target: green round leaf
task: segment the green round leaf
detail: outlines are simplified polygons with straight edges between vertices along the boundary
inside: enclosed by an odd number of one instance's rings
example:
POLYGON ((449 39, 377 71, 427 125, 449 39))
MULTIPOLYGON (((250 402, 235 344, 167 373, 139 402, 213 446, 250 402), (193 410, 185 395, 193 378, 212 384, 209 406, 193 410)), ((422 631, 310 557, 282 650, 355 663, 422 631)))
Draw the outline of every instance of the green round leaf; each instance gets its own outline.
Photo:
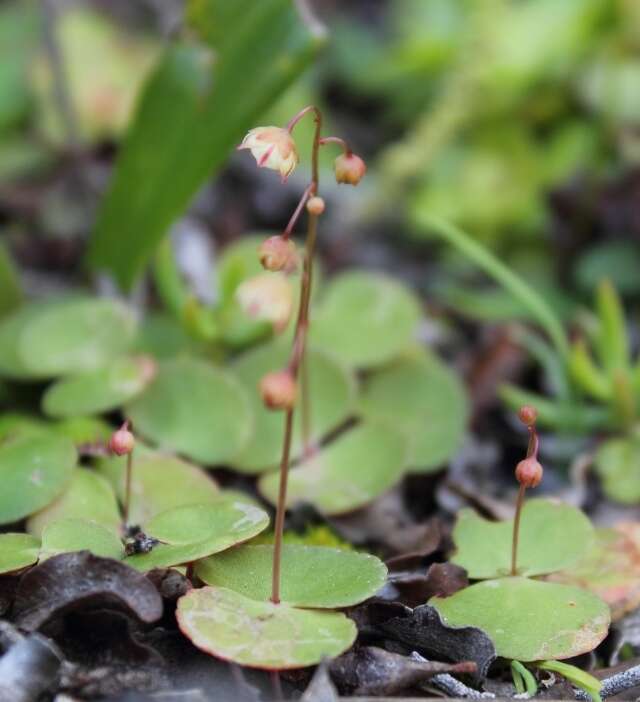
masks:
MULTIPOLYGON (((376 556, 328 547, 284 544, 282 553, 281 572, 281 600, 289 605, 314 608, 335 608, 352 606, 374 595, 386 582, 387 568, 376 556)), ((231 589, 253 599, 267 601, 271 596, 271 586, 273 550, 272 545, 247 545, 231 549, 203 560, 198 565, 196 573, 201 580, 207 584, 231 589)))
MULTIPOLYGON (((396 483, 402 476, 406 462, 407 451, 406 442, 400 434, 386 426, 368 421, 348 430, 327 446, 322 448, 310 458, 290 471, 288 484, 287 505, 291 506, 298 503, 310 503, 325 515, 333 515, 351 511, 363 506, 382 494, 396 483)), ((262 477, 259 482, 259 488, 264 497, 275 505, 277 501, 279 473, 275 472, 262 477)))
POLYGON ((520 577, 508 577, 500 579, 484 581, 463 589, 448 598, 432 598, 429 603, 439 611, 446 625, 457 627, 473 626, 484 630, 492 640, 499 656, 524 661, 570 658, 593 650, 607 635, 610 620, 609 607, 596 596, 580 588, 543 582, 520 577))
POLYGON ((602 481, 604 491, 608 498, 624 504, 635 504, 640 502, 640 439, 635 437, 627 438, 611 439, 603 442, 597 450, 594 461, 595 469, 602 481))
POLYGON ((249 399, 244 388, 230 373, 199 360, 185 358, 160 363, 156 377, 143 393, 127 406, 127 412, 137 431, 162 448, 177 451, 194 460, 209 464, 218 464, 226 462, 244 448, 250 436, 253 421, 249 399))
POLYGON ((155 362, 149 357, 118 358, 102 368, 67 377, 55 383, 48 388, 42 399, 42 408, 44 413, 52 417, 61 418, 102 413, 116 409, 139 394, 152 379, 155 372, 155 362))
MULTIPOLYGON (((144 524, 160 513, 173 508, 196 503, 212 503, 219 500, 220 492, 216 482, 203 470, 174 456, 154 452, 144 448, 142 444, 137 444, 133 454, 130 513, 129 520, 131 524, 144 524)), ((126 457, 114 457, 100 460, 97 465, 99 471, 112 485, 120 500, 124 501, 126 476, 126 457)))
POLYGON ((572 567, 547 576, 546 580, 577 586, 590 591, 605 601, 610 607, 613 621, 619 620, 626 614, 640 606, 640 522, 623 522, 612 528, 596 529, 596 544, 586 552, 581 560, 572 567))
POLYGON ((23 307, 0 324, 0 372, 16 378, 46 378, 100 367, 127 349, 133 337, 135 322, 130 312, 118 302, 108 299, 74 297, 36 303, 23 307))
POLYGON ((194 589, 179 599, 176 615, 180 629, 198 648, 221 659, 256 668, 279 670, 300 668, 314 665, 326 658, 336 657, 351 647, 357 635, 356 624, 341 613, 297 609, 283 603, 260 602, 224 588, 208 587, 194 589))
POLYGON ((40 536, 44 527, 53 522, 68 518, 90 520, 115 532, 119 527, 121 519, 115 495, 111 485, 101 476, 92 471, 82 468, 78 468, 73 471, 71 480, 66 490, 55 500, 42 510, 32 515, 27 522, 27 530, 36 536, 40 536))
POLYGON ((42 532, 42 544, 40 556, 42 560, 61 553, 67 553, 84 550, 88 550, 95 555, 106 558, 121 559, 125 555, 122 543, 115 532, 93 521, 82 519, 68 518, 49 523, 42 532))
POLYGON ((49 426, 52 431, 63 436, 70 438, 76 446, 87 444, 107 443, 113 433, 113 427, 100 418, 94 417, 83 417, 77 416, 59 420, 49 426))
POLYGON ((432 354, 421 354, 404 358, 370 376, 364 383, 360 405, 361 415, 384 422, 404 433, 410 446, 409 466, 416 472, 431 472, 441 467, 460 447, 466 427, 469 410, 465 389, 457 375, 432 354))
POLYGON ((313 344, 334 353, 345 362, 361 369, 380 365, 393 359, 409 345, 415 337, 421 317, 420 303, 411 291, 395 280, 383 275, 357 271, 337 276, 327 288, 315 312, 310 329, 310 337, 313 344))
POLYGON ((18 533, 4 533, 0 535, 0 574, 18 571, 37 562, 39 557, 40 543, 38 539, 28 534, 18 533))
MULTIPOLYGON (((524 576, 541 575, 565 568, 578 562, 594 541, 594 529, 588 518, 578 509, 566 504, 552 502, 544 499, 534 499, 525 502, 521 517, 517 564, 518 574, 524 576)), ((460 511, 452 536, 458 550, 451 561, 466 569, 471 579, 486 579, 510 574, 513 520, 492 522, 481 517, 471 509, 460 511)))
POLYGON ((27 433, 23 435, 18 435, 5 441, 0 447, 0 483, 3 487, 0 491, 0 524, 12 523, 32 514, 49 504, 64 490, 70 479, 77 459, 75 448, 69 439, 46 432, 27 433))
MULTIPOLYGON (((232 460, 233 466, 244 472, 256 473, 277 466, 280 460, 284 431, 284 413, 266 409, 258 389, 259 382, 266 373, 286 367, 291 345, 279 342, 261 346, 241 356, 231 367, 247 390, 252 402, 255 421, 252 435, 248 445, 232 460)), ((346 420, 353 409, 356 387, 354 375, 327 353, 310 349, 308 355, 310 391, 311 439, 315 444, 331 430, 346 420)), ((302 449, 301 422, 301 412, 299 408, 294 415, 294 437, 292 447, 292 457, 299 455, 302 449)))
POLYGON ((130 556, 127 560, 128 564, 140 570, 149 570, 159 567, 167 567, 193 562, 247 540, 264 530, 269 525, 269 516, 264 510, 247 503, 222 498, 214 504, 194 504, 175 508, 159 514, 144 527, 145 533, 161 541, 149 553, 130 556))

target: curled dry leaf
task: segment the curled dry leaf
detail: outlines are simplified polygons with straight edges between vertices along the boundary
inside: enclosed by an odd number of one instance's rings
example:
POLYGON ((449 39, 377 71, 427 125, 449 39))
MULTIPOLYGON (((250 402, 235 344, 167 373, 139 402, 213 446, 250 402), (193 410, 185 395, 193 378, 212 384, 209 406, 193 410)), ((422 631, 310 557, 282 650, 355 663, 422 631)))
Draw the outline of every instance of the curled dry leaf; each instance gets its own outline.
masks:
POLYGON ((94 556, 86 551, 54 556, 26 573, 20 581, 14 604, 14 613, 16 622, 20 628, 30 631, 39 629, 56 617, 70 610, 93 606, 122 609, 146 623, 154 622, 162 616, 162 599, 153 584, 140 573, 120 562, 94 556))

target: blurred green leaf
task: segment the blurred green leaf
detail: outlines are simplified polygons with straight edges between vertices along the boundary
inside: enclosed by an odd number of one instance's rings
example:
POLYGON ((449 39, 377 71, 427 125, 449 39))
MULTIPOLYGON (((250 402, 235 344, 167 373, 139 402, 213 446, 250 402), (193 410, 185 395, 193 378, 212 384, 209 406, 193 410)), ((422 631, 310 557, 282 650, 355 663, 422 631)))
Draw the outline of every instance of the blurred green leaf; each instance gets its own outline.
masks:
MULTIPOLYGON (((143 91, 136 116, 128 134, 98 221, 90 249, 89 260, 93 268, 110 271, 125 288, 130 286, 172 222, 179 216, 204 180, 222 165, 229 152, 255 120, 306 67, 320 44, 320 39, 303 27, 290 0, 263 0, 259 3, 243 3, 244 9, 222 33, 216 31, 209 38, 221 41, 219 46, 209 47, 181 44, 170 48, 143 91)), ((216 18, 227 18, 229 10, 224 10, 225 1, 211 1, 207 3, 212 13, 205 23, 215 23, 216 18)))
POLYGON ((4 244, 0 243, 0 318, 18 306, 22 298, 22 292, 17 272, 6 248, 4 244))

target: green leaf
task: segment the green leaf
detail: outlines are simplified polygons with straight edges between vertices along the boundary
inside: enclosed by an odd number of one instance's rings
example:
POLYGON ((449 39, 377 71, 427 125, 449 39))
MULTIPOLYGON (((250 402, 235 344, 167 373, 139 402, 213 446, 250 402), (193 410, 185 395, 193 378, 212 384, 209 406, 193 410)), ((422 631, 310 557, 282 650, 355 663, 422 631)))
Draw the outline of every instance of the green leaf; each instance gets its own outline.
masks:
MULTIPOLYGON (((280 340, 267 345, 263 345, 240 356, 232 365, 232 369, 247 390, 253 407, 254 427, 249 443, 232 461, 233 466, 242 472, 257 473, 279 465, 284 433, 284 413, 267 409, 258 390, 259 381, 266 373, 286 367, 290 352, 290 344, 280 340)), ((355 379, 352 373, 328 353, 309 348, 307 359, 309 366, 311 433, 311 440, 315 445, 329 432, 348 418, 354 406, 356 387, 355 379)), ((294 458, 302 452, 301 413, 299 408, 294 415, 294 435, 291 454, 294 458)))
POLYGON ((45 432, 27 432, 22 435, 18 434, 0 445, 0 483, 3 487, 0 491, 0 524, 7 524, 17 521, 34 513, 49 504, 64 490, 70 479, 77 459, 75 448, 69 439, 45 432))
MULTIPOLYGON (((215 481, 202 469, 174 456, 153 452, 146 450, 138 443, 134 449, 131 488, 130 522, 134 524, 144 524, 160 513, 170 509, 195 503, 214 503, 218 501, 221 493, 215 481)), ((126 457, 112 457, 98 461, 98 470, 110 483, 122 502, 125 495, 126 457)))
MULTIPOLYGON (((328 445, 289 472, 287 505, 292 506, 299 503, 310 503, 325 515, 340 514, 354 510, 367 504, 392 487, 402 476, 406 465, 407 451, 406 441, 395 430, 374 422, 365 422, 345 432, 328 445)), ((273 504, 277 503, 279 471, 263 476, 259 482, 259 490, 266 499, 273 504)))
POLYGON ((144 526, 144 533, 161 541, 149 553, 130 556, 125 560, 129 565, 140 570, 145 570, 191 563, 254 537, 269 525, 269 516, 265 511, 253 505, 235 500, 220 499, 214 504, 193 504, 179 507, 160 513, 144 526))
POLYGON ((421 316, 420 302, 410 290, 397 281, 384 275, 358 271, 353 271, 339 275, 328 285, 314 314, 310 332, 311 343, 333 353, 347 363, 360 368, 368 368, 380 365, 395 358, 415 339, 421 316))
POLYGON ((458 377, 435 356, 427 353, 406 357, 372 375, 365 381, 359 406, 363 416, 387 423, 404 434, 411 448, 408 465, 417 472, 431 472, 441 467, 460 447, 466 427, 469 410, 465 389, 458 377))
POLYGON ((625 319, 621 301, 615 289, 608 280, 604 280, 598 286, 596 296, 596 304, 600 325, 597 338, 597 347, 601 362, 608 371, 629 369, 629 340, 627 335, 625 319))
MULTIPOLYGON (((104 202, 91 243, 89 259, 93 268, 111 271, 123 287, 131 285, 169 227, 184 210, 203 182, 217 170, 254 121, 306 67, 320 45, 320 39, 303 27, 290 0, 263 0, 259 3, 243 3, 245 11, 238 14, 236 21, 223 29, 224 40, 214 58, 210 49, 182 44, 170 48, 147 83, 139 101, 137 113, 117 162, 112 184, 104 202)), ((226 0, 218 0, 209 5, 214 18, 216 10, 227 5, 226 0)))
POLYGON ((4 533, 0 535, 0 574, 9 573, 23 569, 37 562, 39 557, 40 545, 40 540, 28 534, 18 533, 4 533))
POLYGON ((640 502, 640 438, 633 437, 610 439, 602 442, 596 452, 594 459, 595 470, 601 480, 605 494, 609 499, 626 504, 635 504, 640 502))
POLYGON ((592 650, 607 636, 610 619, 608 606, 594 595, 579 588, 537 581, 520 577, 508 577, 495 580, 488 580, 463 589, 448 598, 433 598, 429 601, 442 615, 445 624, 456 627, 475 626, 486 632, 492 640, 500 657, 524 661, 570 658, 592 650))
POLYGON ((126 407, 126 413, 132 421, 138 432, 161 448, 176 451, 194 460, 209 464, 221 464, 239 453, 249 440, 253 421, 249 398, 244 388, 231 374, 204 361, 186 358, 160 362, 155 378, 145 391, 126 407))
POLYGON ((92 471, 82 468, 76 468, 73 472, 70 483, 65 491, 54 501, 41 510, 30 517, 27 523, 27 531, 36 536, 40 536, 44 528, 52 522, 67 518, 90 520, 113 531, 118 529, 121 519, 114 491, 108 482, 101 476, 92 471))
POLYGON ((22 292, 18 275, 14 265, 4 244, 0 242, 0 317, 4 316, 18 307, 22 299, 22 292))
MULTIPOLYGON (((381 560, 371 555, 327 547, 284 544, 282 553, 281 572, 281 601, 292 606, 316 608, 338 608, 352 606, 374 595, 386 582, 387 569, 381 560)), ((267 601, 271 596, 273 547, 269 545, 248 545, 238 547, 205 559, 198 564, 196 574, 206 584, 230 589, 252 599, 267 601)))
POLYGON ((31 379, 46 378, 98 368, 126 350, 130 344, 134 333, 135 323, 132 315, 124 306, 114 300, 102 298, 81 298, 73 297, 33 303, 23 307, 0 323, 0 373, 17 379, 31 379))
POLYGON ((258 602, 226 588, 208 587, 194 589, 179 599, 176 616, 182 633, 200 649, 212 655, 245 666, 273 670, 283 670, 307 667, 318 663, 324 659, 336 657, 352 646, 357 634, 356 624, 341 613, 297 609, 284 603, 258 602))
POLYGON ((95 522, 84 519, 68 518, 49 523, 42 532, 42 546, 40 556, 42 560, 63 553, 87 550, 97 556, 119 560, 125 555, 122 543, 115 532, 95 522))
MULTIPOLYGON (((553 572, 577 563, 594 541, 594 530, 588 518, 578 509, 568 505, 543 499, 535 499, 525 502, 521 517, 517 563, 518 575, 531 576, 553 572)), ((492 522, 481 517, 471 509, 464 509, 459 514, 452 534, 457 550, 451 561, 467 569, 470 579, 482 579, 498 577, 509 574, 511 566, 511 552, 513 520, 492 522)))
POLYGON ((586 392, 592 397, 601 401, 608 402, 612 396, 613 387, 610 380, 595 364, 583 340, 578 340, 573 344, 568 361, 571 375, 582 391, 586 392))
POLYGON ((155 362, 149 357, 124 357, 111 362, 105 367, 64 378, 51 385, 43 395, 42 406, 44 413, 52 417, 61 418, 104 413, 116 409, 142 392, 153 378, 155 371, 155 362))
POLYGON ((601 702, 600 692, 602 687, 602 681, 579 668, 575 666, 557 661, 550 660, 548 661, 543 661, 537 664, 538 668, 558 673, 574 684, 589 694, 594 702, 601 702))

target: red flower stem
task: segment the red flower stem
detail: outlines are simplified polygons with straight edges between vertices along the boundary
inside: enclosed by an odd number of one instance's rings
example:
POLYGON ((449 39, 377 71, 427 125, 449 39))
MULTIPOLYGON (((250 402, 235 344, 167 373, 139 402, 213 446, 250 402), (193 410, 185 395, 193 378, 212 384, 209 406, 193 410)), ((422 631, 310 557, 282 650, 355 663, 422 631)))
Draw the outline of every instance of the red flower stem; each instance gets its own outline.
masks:
POLYGON ((312 182, 305 190, 281 237, 286 240, 289 238, 306 202, 311 195, 314 194, 314 185, 312 182))
POLYGON ((130 507, 131 491, 132 473, 133 451, 131 451, 127 454, 126 471, 125 496, 124 505, 124 511, 123 520, 125 528, 128 526, 129 520, 130 507))
POLYGON ((340 145, 343 151, 346 156, 351 156, 352 151, 345 140, 339 137, 331 136, 321 138, 319 142, 322 147, 327 144, 334 143, 340 145))
MULTIPOLYGON (((316 241, 318 216, 309 212, 307 234, 301 284, 301 291, 293 345, 288 367, 294 379, 298 379, 300 367, 305 365, 306 353, 306 344, 313 273, 313 261, 316 241)), ((286 412, 284 437, 280 465, 280 474, 278 498, 274 528, 274 541, 271 601, 277 605, 280 601, 281 567, 282 544, 286 506, 287 488, 294 413, 293 408, 286 412)), ((322 119, 319 111, 314 105, 304 109, 290 121, 287 128, 291 130, 304 115, 313 110, 316 128, 313 143, 312 160, 312 179, 308 190, 314 194, 318 192, 319 176, 318 155, 320 144, 320 135, 322 119)), ((303 400, 302 405, 303 412, 309 412, 308 403, 303 400)), ((304 372, 302 393, 308 392, 308 382, 304 382, 304 372)), ((310 425, 308 414, 303 420, 303 428, 310 425)), ((310 443, 308 435, 302 435, 305 447, 310 443)))
MULTIPOLYGON (((526 486, 521 483, 519 489, 516 504, 516 508, 513 527, 511 561, 511 576, 517 575, 517 555, 519 539, 519 531, 526 486)), ((535 426, 529 426, 529 440, 526 457, 528 458, 532 457, 537 458, 539 443, 539 439, 535 426)))

